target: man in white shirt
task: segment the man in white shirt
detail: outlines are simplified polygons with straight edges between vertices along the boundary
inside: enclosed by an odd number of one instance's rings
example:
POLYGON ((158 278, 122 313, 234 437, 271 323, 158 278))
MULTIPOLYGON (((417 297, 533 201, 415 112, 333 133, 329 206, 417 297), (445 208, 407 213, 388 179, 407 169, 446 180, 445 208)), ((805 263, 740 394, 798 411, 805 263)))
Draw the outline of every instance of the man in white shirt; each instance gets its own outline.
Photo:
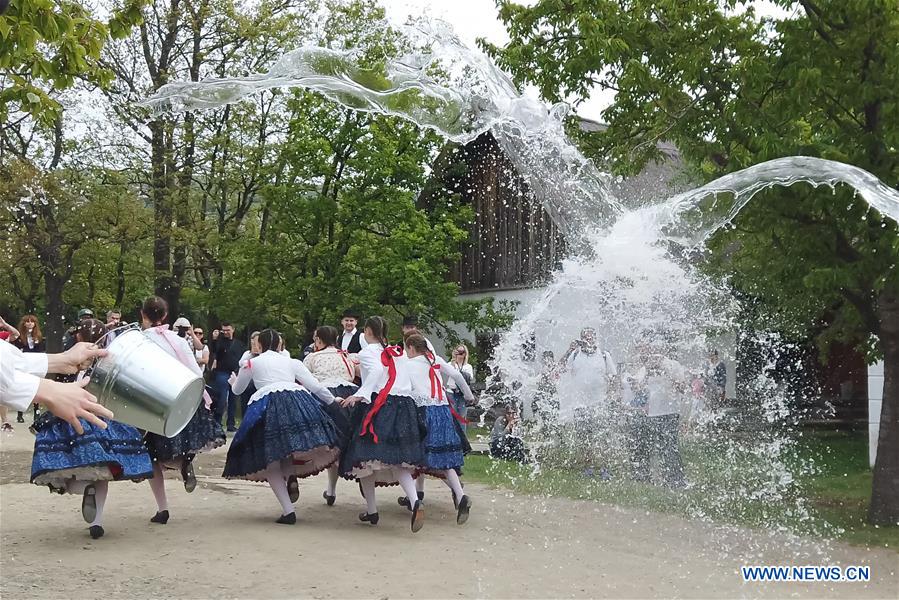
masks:
POLYGON ((26 411, 34 402, 44 405, 53 414, 69 422, 79 434, 84 433, 78 418, 82 418, 95 425, 105 429, 107 425, 98 417, 113 418, 113 413, 97 403, 96 398, 83 388, 89 382, 88 378, 76 383, 62 383, 43 378, 47 373, 74 374, 90 365, 94 358, 105 355, 106 351, 87 343, 78 343, 66 352, 60 354, 24 353, 5 341, 0 341, 0 403, 16 410, 26 411))
POLYGON ((678 444, 680 410, 686 389, 686 371, 681 364, 644 343, 638 348, 639 356, 635 371, 625 376, 626 393, 632 413, 629 420, 634 478, 639 481, 649 481, 652 459, 657 455, 662 476, 666 484, 672 487, 681 487, 685 485, 683 466, 678 444))
POLYGON ((613 383, 617 377, 617 366, 610 353, 599 349, 594 328, 588 327, 582 330, 579 340, 574 341, 560 362, 564 371, 559 383, 560 417, 564 420, 571 420, 579 408, 586 408, 598 406, 607 403, 610 396, 616 389, 613 383))

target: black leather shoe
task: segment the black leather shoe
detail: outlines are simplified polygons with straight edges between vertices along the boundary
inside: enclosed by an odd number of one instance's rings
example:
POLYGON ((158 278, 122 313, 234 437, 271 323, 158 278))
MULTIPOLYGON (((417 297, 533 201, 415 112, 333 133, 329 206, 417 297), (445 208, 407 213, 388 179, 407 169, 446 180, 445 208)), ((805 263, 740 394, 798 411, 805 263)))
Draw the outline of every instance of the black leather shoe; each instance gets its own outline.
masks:
POLYGON ((90 484, 84 488, 81 511, 83 518, 87 523, 91 523, 95 520, 97 511, 96 500, 96 489, 94 485, 90 484))
POLYGON ((285 524, 294 525, 296 522, 296 514, 294 512, 284 515, 283 515, 276 520, 276 523, 281 524, 285 524))
POLYGON ((377 525, 379 521, 379 513, 359 513, 359 520, 363 522, 367 522, 373 525, 377 525))
POLYGON ((328 506, 333 506, 336 500, 336 495, 328 495, 327 491, 324 491, 322 496, 323 498, 326 502, 328 506))
POLYGON ((151 522, 165 525, 169 519, 169 513, 168 509, 163 511, 159 511, 150 520, 151 522))
POLYGON ((466 523, 469 517, 470 510, 471 506, 471 501, 467 495, 463 495, 458 504, 457 519, 457 524, 462 525, 466 523))
POLYGON ((89 527, 89 532, 92 539, 97 539, 103 536, 105 532, 102 526, 98 525, 93 525, 89 527))
POLYGON ((197 481, 192 463, 192 461, 186 459, 182 462, 181 473, 185 490, 189 493, 193 492, 197 485, 197 481))
POLYGON ((287 480, 287 486, 289 497, 292 503, 294 503, 299 499, 299 495, 298 481, 296 475, 291 475, 287 480))
POLYGON ((413 533, 417 532, 423 527, 424 521, 424 511, 421 501, 416 501, 412 509, 411 524, 411 529, 413 533))

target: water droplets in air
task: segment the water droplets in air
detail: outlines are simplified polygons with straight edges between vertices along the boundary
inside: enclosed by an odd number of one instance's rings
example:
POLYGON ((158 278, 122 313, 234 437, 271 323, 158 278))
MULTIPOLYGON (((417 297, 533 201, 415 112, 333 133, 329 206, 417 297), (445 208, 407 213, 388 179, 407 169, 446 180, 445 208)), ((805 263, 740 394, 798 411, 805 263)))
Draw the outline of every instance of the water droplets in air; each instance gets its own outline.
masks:
MULTIPOLYGON (((764 355, 776 346, 768 334, 743 327, 740 305, 724 280, 709 278, 697 268, 704 258, 704 243, 719 229, 730 225, 753 196, 772 186, 850 187, 872 208, 899 222, 899 193, 865 171, 843 163, 808 157, 788 157, 760 164, 666 199, 666 193, 636 209, 625 210, 609 190, 615 179, 595 168, 564 135, 563 122, 569 108, 563 105, 549 107, 519 94, 509 79, 485 55, 464 45, 444 23, 420 20, 397 30, 405 41, 404 50, 385 60, 383 71, 365 69, 359 51, 305 46, 284 55, 263 75, 168 84, 144 103, 156 111, 204 109, 238 101, 262 90, 294 86, 316 91, 333 101, 356 110, 399 116, 440 134, 452 143, 465 144, 490 131, 527 186, 566 236, 572 252, 540 295, 521 310, 512 328, 502 336, 493 361, 492 396, 517 402, 528 422, 523 432, 537 461, 531 466, 503 471, 513 485, 536 494, 562 494, 677 512, 710 521, 726 521, 789 532, 821 532, 826 526, 815 522, 798 480, 817 467, 797 454, 796 407, 781 384, 769 375, 780 357, 764 355), (725 405, 708 391, 707 350, 714 348, 732 365, 737 347, 751 348, 760 357, 753 369, 741 373, 738 405, 725 405), (647 408, 641 386, 669 385, 674 372, 679 383, 663 393, 677 397, 676 406, 659 409, 680 416, 676 427, 660 433, 639 420, 647 408), (596 369, 576 377, 553 366, 571 348, 586 326, 594 329, 596 369), (634 448, 647 443, 654 464, 635 466, 634 448), (679 457, 666 456, 672 449, 671 435, 678 437, 679 457), (606 374, 605 355, 613 365, 606 374)), ((745 557, 760 549, 736 535, 710 540, 710 553, 737 544, 745 557)))

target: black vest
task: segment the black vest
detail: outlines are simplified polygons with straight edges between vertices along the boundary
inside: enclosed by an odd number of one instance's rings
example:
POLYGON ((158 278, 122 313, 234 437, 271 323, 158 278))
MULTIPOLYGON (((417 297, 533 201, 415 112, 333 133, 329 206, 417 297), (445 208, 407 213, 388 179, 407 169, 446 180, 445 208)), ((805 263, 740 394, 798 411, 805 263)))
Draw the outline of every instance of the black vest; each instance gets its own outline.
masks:
MULTIPOLYGON (((360 340, 361 338, 362 332, 357 330, 353 336, 346 351, 351 354, 360 352, 362 348, 360 340)), ((342 331, 338 338, 336 346, 339 351, 343 348, 343 340, 346 333, 342 331)))

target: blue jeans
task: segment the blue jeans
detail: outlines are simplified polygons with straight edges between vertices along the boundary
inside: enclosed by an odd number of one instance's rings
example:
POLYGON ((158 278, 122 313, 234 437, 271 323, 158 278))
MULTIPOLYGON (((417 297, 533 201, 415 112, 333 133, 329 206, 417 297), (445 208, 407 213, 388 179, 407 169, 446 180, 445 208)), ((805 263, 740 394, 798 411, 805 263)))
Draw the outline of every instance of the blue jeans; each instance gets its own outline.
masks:
POLYGON ((222 371, 214 371, 214 386, 215 394, 214 413, 217 420, 220 424, 223 417, 227 411, 227 428, 231 429, 235 429, 235 421, 236 399, 233 394, 229 383, 230 373, 222 371))

